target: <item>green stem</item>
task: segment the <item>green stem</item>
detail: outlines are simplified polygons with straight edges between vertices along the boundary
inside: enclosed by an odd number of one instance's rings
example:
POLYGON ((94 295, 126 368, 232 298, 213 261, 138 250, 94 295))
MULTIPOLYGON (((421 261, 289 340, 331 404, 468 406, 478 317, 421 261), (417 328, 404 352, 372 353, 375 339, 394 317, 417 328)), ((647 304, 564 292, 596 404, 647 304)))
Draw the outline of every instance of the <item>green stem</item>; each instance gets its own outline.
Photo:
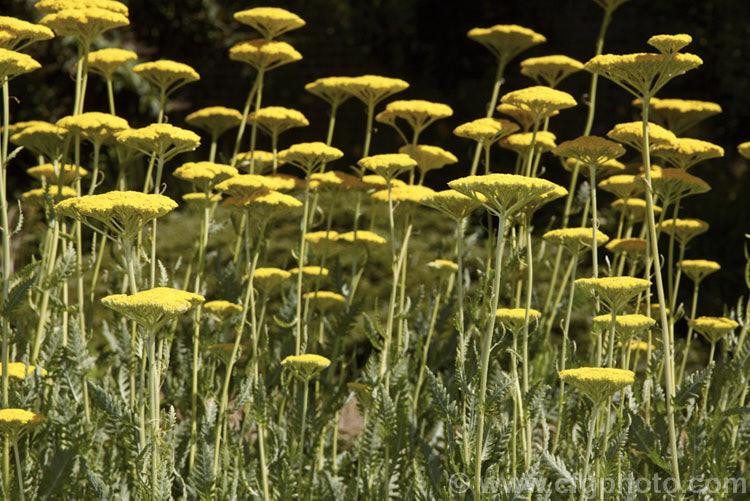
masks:
MULTIPOLYGON (((250 173, 255 174, 255 164, 256 160, 255 155, 255 150, 257 135, 257 120, 253 120, 251 128, 250 148, 251 158, 250 173)), ((259 111, 261 106, 263 85, 264 81, 264 70, 262 67, 258 73, 258 84, 255 96, 255 114, 259 111)))
MULTIPOLYGON (((591 419, 589 425, 586 450, 584 458, 584 464, 583 475, 581 479, 580 492, 579 500, 583 501, 583 500, 587 499, 587 489, 588 477, 590 466, 590 458, 592 453, 593 439, 596 432, 596 424, 599 411, 599 405, 594 402, 591 413, 591 419)), ((593 484, 595 489, 596 489, 597 480, 596 478, 593 484)))
POLYGON ((376 103, 372 102, 367 104, 367 115, 366 130, 362 156, 365 157, 369 156, 372 134, 372 126, 374 114, 374 107, 376 103))
MULTIPOLYGON (((503 75, 505 66, 505 62, 499 59, 491 97, 485 116, 487 119, 493 116, 499 95, 500 88, 504 80, 503 75)), ((476 148, 470 172, 471 175, 475 175, 477 170, 481 154, 482 147, 482 143, 478 141, 476 148)))
POLYGON ((106 79, 106 84, 110 114, 116 116, 114 96, 112 81, 108 76, 106 79))
MULTIPOLYGON (((683 355, 677 379, 677 385, 682 381, 690 348, 693 332, 693 327, 689 324, 685 347, 684 348, 683 355)), ((696 313, 700 281, 696 281, 694 285, 690 318, 689 320, 694 320, 696 313)))
POLYGON ((303 213, 303 217, 301 227, 301 236, 299 246, 298 264, 297 285, 296 291, 297 295, 296 302, 295 346, 295 355, 299 355, 301 350, 302 330, 303 325, 302 316, 302 296, 303 268, 305 264, 306 242, 305 237, 307 233, 310 201, 310 181, 311 173, 308 172, 306 176, 303 213))
POLYGON ((247 123, 248 118, 253 99, 260 83, 260 72, 256 76, 255 80, 246 100, 242 115, 242 119, 239 125, 238 132, 235 141, 231 162, 231 166, 236 167, 237 159, 241 145, 242 140, 247 123))
MULTIPOLYGON (((528 341, 529 337, 529 319, 531 306, 533 279, 533 256, 531 240, 531 231, 529 218, 527 218, 524 230, 526 235, 527 278, 527 286, 525 302, 524 324, 522 333, 523 379, 523 388, 524 394, 528 394, 530 385, 528 341)), ((527 469, 531 467, 533 443, 532 445, 531 419, 525 419, 526 430, 525 457, 525 464, 527 469)))
MULTIPOLYGON (((150 266, 150 284, 151 288, 156 287, 156 259, 157 237, 157 219, 155 218, 152 223, 151 259, 150 266)), ((158 157, 156 177, 154 188, 154 193, 158 194, 160 187, 164 163, 164 156, 163 154, 158 157)))
POLYGON ((19 498, 21 501, 25 501, 24 485, 23 476, 23 471, 18 448, 17 438, 14 437, 12 441, 13 448, 15 460, 16 469, 18 485, 19 498))
POLYGON ((303 389, 302 414, 300 428, 300 436, 299 449, 297 459, 298 482, 297 489, 301 494, 304 490, 302 486, 304 476, 302 466, 304 454, 307 409, 308 405, 309 391, 309 380, 303 380, 303 389))
POLYGON ((480 370, 479 411, 479 416, 475 441, 475 463, 474 496, 476 501, 481 500, 481 461, 483 453, 484 437, 484 423, 487 382, 489 367, 489 360, 496 317, 495 313, 499 302, 502 265, 502 253, 506 219, 504 214, 498 214, 499 223, 497 231, 496 244, 495 267, 494 285, 492 290, 490 316, 482 343, 480 370))
MULTIPOLYGON (((567 350, 570 322, 572 314, 573 301, 575 289, 575 282, 578 260, 578 254, 574 254, 572 262, 572 271, 570 281, 567 310, 563 326, 563 337, 560 361, 560 371, 566 370, 566 364, 567 350)), ((565 385, 561 380, 560 385, 560 392, 558 404, 558 417, 555 434, 551 451, 553 454, 557 447, 558 441, 561 434, 562 422, 564 411, 564 395, 565 385)), ((562 252, 561 248, 558 252, 562 252)))
POLYGON ((642 133, 643 137, 642 152, 646 187, 645 191, 647 220, 651 253, 656 265, 655 274, 657 293, 660 306, 660 315, 664 352, 665 374, 667 394, 665 399, 669 432, 671 464, 679 500, 682 499, 682 492, 678 460, 677 441, 674 415, 673 400, 675 395, 674 374, 674 365, 672 357, 672 346, 669 323, 666 313, 666 301, 660 263, 654 211, 654 205, 652 193, 651 170, 648 129, 648 123, 650 95, 645 95, 642 99, 642 133))

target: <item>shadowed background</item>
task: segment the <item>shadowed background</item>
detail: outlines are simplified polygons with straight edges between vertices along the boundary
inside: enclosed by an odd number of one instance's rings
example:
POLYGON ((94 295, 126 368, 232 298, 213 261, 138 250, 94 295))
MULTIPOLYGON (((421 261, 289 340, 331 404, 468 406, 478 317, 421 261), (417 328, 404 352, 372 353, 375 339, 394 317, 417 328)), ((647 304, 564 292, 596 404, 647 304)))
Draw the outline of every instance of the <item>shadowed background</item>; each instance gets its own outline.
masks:
MULTIPOLYGON (((130 8, 131 26, 108 32, 97 40, 94 49, 112 46, 136 50, 141 62, 163 58, 190 64, 201 74, 200 82, 189 84, 175 93, 167 115, 169 123, 185 127, 184 116, 200 107, 217 105, 241 108, 255 76, 249 66, 229 60, 228 50, 234 43, 258 36, 252 29, 233 20, 233 12, 257 6, 279 6, 295 12, 307 21, 307 26, 281 37, 302 53, 304 60, 270 72, 266 78, 262 105, 280 105, 300 109, 312 123, 310 127, 290 130, 280 137, 280 149, 301 141, 324 140, 327 121, 327 104, 303 90, 304 84, 323 76, 377 74, 408 80, 410 88, 391 99, 425 99, 450 104, 455 115, 428 127, 420 142, 442 146, 457 155, 459 163, 427 176, 427 185, 444 190, 446 181, 468 173, 474 144, 451 135, 455 126, 484 115, 496 67, 487 49, 465 37, 470 27, 517 23, 546 35, 547 42, 524 53, 509 64, 501 93, 535 84, 519 73, 518 63, 528 57, 562 53, 584 62, 592 56, 603 11, 591 0, 531 0, 527 2, 394 0, 356 1, 335 0, 256 2, 182 0, 124 1, 130 8)), ((670 82, 658 96, 715 101, 725 110, 692 130, 688 135, 722 145, 727 156, 706 162, 690 170, 713 186, 710 193, 688 198, 679 215, 707 220, 712 229, 692 242, 685 257, 717 260, 724 269, 702 283, 701 314, 721 316, 723 305, 746 293, 744 278, 744 233, 750 232, 747 171, 748 163, 736 152, 736 145, 749 140, 750 74, 746 59, 750 51, 750 3, 743 0, 654 2, 635 0, 623 4, 615 13, 605 41, 604 53, 651 52, 645 41, 653 34, 689 33, 694 43, 684 50, 700 55, 705 65, 670 82)), ((72 112, 75 46, 68 38, 35 44, 26 51, 44 65, 43 69, 13 81, 11 122, 34 119, 54 121, 72 112)), ((156 98, 145 81, 121 69, 115 77, 117 111, 135 127, 156 121, 156 98)), ((334 168, 342 169, 359 159, 364 135, 365 108, 353 99, 340 108, 333 144, 346 153, 334 168)), ((601 78, 593 135, 604 135, 615 123, 640 119, 628 93, 601 78)), ((586 117, 586 106, 579 106, 552 119, 550 126, 561 142, 581 135, 586 117)), ((22 154, 12 167, 8 198, 15 200, 30 186, 30 178, 21 172, 34 161, 22 154)), ((106 93, 102 79, 90 76, 85 111, 107 111, 106 93)), ((381 125, 374 135, 371 153, 394 152, 400 145, 396 132, 381 125)), ((0 13, 38 22, 41 16, 32 9, 33 1, 5 0, 0 13)), ((579 72, 558 86, 583 103, 589 84, 589 73, 579 72)), ((569 178, 552 155, 544 155, 545 176, 566 186, 569 178)), ((493 170, 506 171, 513 168, 513 158, 507 150, 493 150, 493 170)), ((207 144, 194 153, 180 156, 175 162, 206 158, 207 144)), ((224 152, 228 151, 234 135, 232 131, 223 137, 224 152)), ((260 135, 259 149, 270 149, 267 139, 260 135)), ((638 160, 630 150, 624 161, 638 160)))

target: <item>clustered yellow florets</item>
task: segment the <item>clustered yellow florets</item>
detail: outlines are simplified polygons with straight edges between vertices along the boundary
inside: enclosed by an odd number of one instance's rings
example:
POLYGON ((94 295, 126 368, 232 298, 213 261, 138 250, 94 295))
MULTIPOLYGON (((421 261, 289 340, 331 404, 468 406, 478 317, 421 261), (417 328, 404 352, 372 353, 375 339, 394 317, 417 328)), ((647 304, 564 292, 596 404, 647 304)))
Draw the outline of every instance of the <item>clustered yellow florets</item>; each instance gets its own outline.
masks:
POLYGON ((568 93, 544 86, 534 86, 507 93, 501 99, 502 103, 515 106, 531 114, 537 122, 549 116, 554 112, 576 106, 577 103, 573 97, 568 93))
POLYGON ((238 126, 242 120, 242 114, 238 111, 234 109, 221 106, 214 106, 201 109, 189 114, 185 119, 188 124, 206 131, 216 138, 226 131, 238 126))
POLYGON ((49 28, 12 17, 6 16, 0 16, 0 48, 15 51, 19 50, 35 42, 46 40, 53 38, 54 34, 49 28))
POLYGON ((688 322, 689 325, 695 330, 704 336, 709 342, 713 343, 717 342, 730 332, 740 325, 735 321, 730 319, 719 317, 714 317, 702 316, 688 322))
POLYGON ((132 295, 119 294, 107 296, 101 299, 104 305, 135 321, 150 331, 154 331, 164 323, 182 314, 204 302, 203 296, 186 291, 182 291, 166 287, 159 287, 142 291, 132 295))
POLYGON ((682 271, 686 275, 692 280, 697 283, 710 274, 720 270, 721 268, 720 264, 716 262, 708 260, 682 260, 676 264, 682 271))
MULTIPOLYGON (((566 248, 573 254, 578 254, 586 247, 592 247, 594 243, 594 230, 591 228, 567 228, 547 231, 543 236, 544 239, 566 248)), ((596 230, 597 246, 605 244, 609 241, 609 237, 601 231, 596 230)))
POLYGON ((63 215, 80 220, 94 219, 103 223, 115 234, 127 239, 131 239, 140 231, 143 226, 152 220, 162 216, 177 208, 177 204, 171 199, 165 196, 156 194, 148 194, 132 191, 114 191, 103 194, 91 195, 70 198, 58 203, 55 207, 56 211, 63 215))
POLYGON ((632 371, 619 369, 598 368, 586 368, 570 369, 559 372, 559 376, 562 381, 573 386, 590 398, 596 404, 600 404, 623 388, 633 383, 635 375, 632 371))
POLYGON ((497 25, 487 28, 473 28, 467 33, 467 37, 485 46, 496 58, 500 65, 504 65, 523 51, 535 45, 537 45, 546 41, 546 37, 527 28, 516 25, 497 25))
POLYGON ((648 280, 631 277, 606 277, 602 278, 583 278, 575 280, 575 284, 592 296, 597 296, 609 307, 610 311, 618 311, 631 299, 648 288, 652 283, 648 280))
POLYGON ((41 64, 28 55, 5 49, 0 47, 0 79, 11 79, 19 75, 33 71, 37 69, 41 68, 41 64))
POLYGON ((330 360, 320 355, 308 354, 293 356, 289 356, 282 360, 281 365, 292 370, 296 376, 303 380, 307 381, 316 376, 316 375, 330 366, 330 360))
POLYGON ((175 177, 191 183, 197 187, 205 191, 209 191, 217 184, 225 180, 239 175, 237 169, 228 165, 205 161, 200 162, 188 162, 177 168, 173 173, 175 177))
POLYGON ((106 78, 111 78, 115 71, 121 66, 126 63, 131 62, 136 60, 138 56, 135 52, 128 50, 116 48, 104 48, 90 53, 88 62, 90 71, 91 70, 102 75, 106 78))
POLYGON ((522 74, 533 79, 540 85, 546 85, 553 88, 557 86, 562 80, 573 73, 580 71, 584 69, 583 63, 564 55, 550 55, 540 57, 528 58, 520 63, 522 74))
POLYGON ((234 17, 237 21, 250 26, 257 30, 266 40, 270 40, 286 32, 305 26, 305 21, 298 16, 282 8, 270 7, 258 7, 234 13, 234 17))
MULTIPOLYGON (((500 308, 496 310, 495 315, 498 321, 505 328, 516 334, 518 334, 525 324, 526 318, 526 308, 500 308)), ((532 309, 528 309, 529 318, 529 322, 538 322, 541 318, 542 314, 538 310, 532 309)))
MULTIPOLYGON (((73 37, 84 45, 89 45, 93 40, 106 31, 130 24, 127 15, 102 8, 90 7, 92 8, 66 8, 47 15, 40 20, 40 24, 53 30, 57 35, 73 37)), ((111 2, 115 5, 120 2, 111 2)))
POLYGON ((252 41, 241 42, 231 47, 229 53, 230 59, 248 64, 259 71, 269 71, 286 64, 301 60, 303 56, 290 45, 286 42, 268 41, 262 39, 250 40, 252 41))

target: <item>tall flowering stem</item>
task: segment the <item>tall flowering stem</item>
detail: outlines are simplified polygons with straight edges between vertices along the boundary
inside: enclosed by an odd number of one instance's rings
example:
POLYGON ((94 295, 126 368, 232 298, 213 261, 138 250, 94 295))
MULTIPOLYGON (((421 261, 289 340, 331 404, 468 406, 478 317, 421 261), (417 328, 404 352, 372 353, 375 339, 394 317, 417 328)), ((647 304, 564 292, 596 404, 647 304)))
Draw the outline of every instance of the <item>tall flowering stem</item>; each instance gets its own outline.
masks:
POLYGON ((481 467, 484 445, 484 424, 487 383, 489 368, 489 362, 496 317, 494 313, 498 308, 499 303, 502 265, 502 255, 506 222, 506 215, 501 213, 498 217, 499 222, 495 246, 495 259, 494 280, 491 297, 490 318, 483 336, 482 341, 480 367, 479 412, 475 441, 474 476, 474 499, 477 501, 481 500, 482 489, 481 472, 481 467))
POLYGON ((674 414, 673 400, 675 395, 673 348, 671 337, 671 331, 666 311, 666 299, 659 256, 651 178, 651 169, 648 120, 651 95, 647 94, 642 97, 642 134, 643 138, 642 155, 646 187, 645 191, 646 207, 646 216, 649 238, 650 253, 656 263, 655 276, 657 295, 660 306, 660 319, 664 352, 664 361, 667 396, 665 400, 669 432, 672 472, 675 479, 679 498, 682 499, 677 447, 677 441, 674 414))

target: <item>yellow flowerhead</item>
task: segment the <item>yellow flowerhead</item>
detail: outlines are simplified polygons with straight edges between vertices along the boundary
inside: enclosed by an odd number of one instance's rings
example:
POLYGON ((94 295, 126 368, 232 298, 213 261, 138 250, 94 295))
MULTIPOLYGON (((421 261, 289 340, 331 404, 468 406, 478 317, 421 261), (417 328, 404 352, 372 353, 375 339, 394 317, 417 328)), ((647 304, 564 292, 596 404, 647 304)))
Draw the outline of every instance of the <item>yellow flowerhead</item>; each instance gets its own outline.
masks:
POLYGON ((611 397, 618 391, 633 383, 635 375, 633 371, 610 368, 589 368, 570 369, 559 372, 559 376, 562 381, 574 387, 590 398, 597 405, 602 403, 611 397))
POLYGON ((704 141, 688 138, 678 138, 669 144, 659 145, 655 146, 652 151, 654 155, 663 158, 675 167, 683 170, 687 170, 694 165, 698 163, 709 159, 723 157, 725 152, 720 146, 704 141))
POLYGON ((636 296, 649 288, 651 282, 643 279, 631 277, 605 277, 603 278, 583 278, 575 280, 575 285, 592 296, 597 296, 601 301, 607 305, 610 311, 620 311, 624 305, 636 296))
POLYGON ((502 103, 515 106, 531 114, 534 118, 536 122, 538 122, 549 116, 554 112, 576 106, 577 103, 573 97, 568 93, 544 86, 534 86, 506 93, 501 99, 502 103))
POLYGON ((271 190, 267 191, 262 191, 246 197, 233 201, 234 205, 249 211, 261 221, 265 222, 293 211, 302 207, 302 202, 291 196, 271 190))
POLYGON ((596 170, 607 162, 620 157, 625 154, 625 149, 619 144, 609 140, 596 136, 582 136, 570 141, 565 141, 552 150, 552 153, 559 156, 573 159, 585 165, 591 170, 596 170))
POLYGON ((232 317, 242 313, 242 306, 230 302, 225 300, 215 300, 203 304, 203 311, 217 318, 221 322, 225 322, 232 317))
POLYGON ((27 148, 37 155, 42 155, 50 160, 55 160, 61 158, 63 152, 67 130, 54 124, 42 122, 24 128, 10 137, 10 141, 15 144, 27 148))
POLYGON ((432 170, 440 169, 446 165, 458 163, 458 159, 454 154, 437 146, 425 145, 406 145, 399 148, 399 153, 409 154, 417 163, 417 166, 422 176, 432 170))
POLYGON ((313 189, 321 189, 323 188, 348 190, 365 188, 365 186, 361 179, 345 172, 333 170, 320 173, 313 173, 310 178, 310 187, 313 189))
POLYGON ((692 54, 680 53, 670 55, 646 53, 634 53, 636 54, 616 55, 608 54, 595 56, 584 65, 585 69, 592 73, 600 75, 616 83, 637 98, 652 97, 671 79, 697 67, 703 63, 700 57, 692 54))
POLYGON ((324 313, 336 309, 342 308, 346 303, 346 298, 340 294, 328 291, 317 291, 303 294, 302 299, 306 301, 309 301, 312 308, 316 309, 324 313))
POLYGON ((47 419, 43 416, 27 410, 12 408, 0 409, 0 433, 1 433, 16 440, 32 429, 47 419))
POLYGON ((490 146, 501 139, 520 130, 518 125, 505 119, 489 118, 482 118, 465 123, 455 128, 453 132, 456 136, 473 140, 482 143, 486 147, 490 146))
MULTIPOLYGON (((246 152, 237 154, 237 165, 241 167, 245 167, 249 170, 254 158, 254 168, 256 173, 261 174, 270 170, 273 166, 274 156, 272 152, 258 150, 246 152)), ((277 165, 280 166, 283 164, 277 157, 277 165)))
MULTIPOLYGON (((564 247, 573 254, 576 255, 586 248, 591 248, 593 244, 594 229, 590 228, 575 227, 577 228, 569 228, 550 230, 543 235, 544 239, 557 245, 564 247)), ((609 241, 609 237, 601 231, 596 230, 597 246, 601 246, 609 241)))
POLYGON ((685 245, 694 238, 706 232, 709 228, 709 224, 705 221, 698 219, 666 219, 658 225, 658 230, 667 235, 673 235, 680 245, 685 245))
POLYGON ((564 55, 550 55, 540 57, 528 58, 520 63, 521 71, 522 74, 534 80, 540 85, 545 85, 552 88, 556 87, 563 79, 574 73, 584 69, 583 63, 564 55))
POLYGON ((735 321, 730 319, 719 317, 714 317, 702 316, 688 322, 688 324, 696 331, 703 335, 709 342, 714 343, 719 341, 730 332, 740 325, 735 321))
POLYGON ((503 67, 520 53, 534 46, 542 43, 546 41, 546 37, 530 29, 515 25, 496 25, 488 28, 473 28, 467 34, 468 38, 485 46, 496 58, 499 66, 503 67))
POLYGON ((455 220, 459 221, 469 216, 481 205, 480 202, 457 191, 452 189, 448 189, 434 193, 422 199, 421 203, 427 206, 440 211, 455 220))
POLYGON ((746 142, 739 145, 738 146, 738 152, 744 157, 750 159, 750 142, 746 142))
MULTIPOLYGON (((329 275, 329 269, 318 266, 303 266, 301 272, 304 279, 309 279, 324 278, 329 275)), ((297 277, 300 272, 300 268, 293 268, 288 271, 292 277, 297 277)))
POLYGON ((285 150, 281 151, 278 155, 280 159, 286 163, 293 165, 303 170, 308 176, 315 170, 327 163, 338 159, 343 156, 343 152, 336 148, 327 145, 321 142, 311 142, 307 143, 298 143, 285 150))
MULTIPOLYGON (((620 199, 611 204, 612 208, 620 212, 624 211, 627 217, 635 221, 642 221, 645 219, 646 211, 646 201, 642 199, 632 198, 625 200, 620 199)), ((662 211, 661 207, 654 205, 653 207, 655 215, 659 215, 662 211)))
POLYGON ((144 290, 132 295, 119 294, 107 296, 100 300, 103 304, 141 325, 152 334, 158 327, 197 306, 204 302, 203 296, 189 292, 166 287, 158 287, 148 290, 144 290))
POLYGON ((34 42, 46 40, 53 38, 54 34, 49 28, 12 17, 6 16, 0 16, 0 48, 15 51, 21 50, 34 42))
POLYGON ((7 79, 9 80, 19 75, 33 71, 37 69, 41 68, 41 64, 28 55, 2 48, 0 48, 0 80, 7 79))
POLYGON ((81 196, 67 199, 57 204, 54 209, 62 215, 86 222, 89 218, 100 221, 115 234, 129 240, 135 237, 142 227, 151 221, 168 213, 178 206, 172 199, 165 196, 156 194, 148 194, 132 191, 112 191, 102 194, 81 196))
MULTIPOLYGON (((642 153, 643 141, 643 126, 642 122, 628 122, 615 125, 606 135, 611 139, 626 144, 642 153)), ((655 147, 662 144, 670 144, 678 138, 671 132, 658 125, 648 122, 648 128, 649 144, 651 148, 655 147)))
POLYGON ((255 287, 264 292, 268 293, 275 289, 291 276, 291 272, 277 268, 268 267, 266 268, 256 268, 253 277, 253 283, 255 287))
MULTIPOLYGON (((605 162, 597 167, 594 173, 596 179, 606 178, 607 177, 614 174, 621 174, 627 170, 626 165, 619 161, 613 159, 605 162)), ((576 159, 572 158, 566 158, 561 163, 564 169, 570 172, 574 171, 576 165, 580 165, 576 159)), ((585 177, 590 180, 591 174, 591 168, 583 168, 578 171, 585 177)))
POLYGON ((296 110, 278 106, 269 106, 261 109, 249 115, 248 120, 257 122, 261 130, 273 138, 277 138, 279 134, 291 128, 298 127, 308 126, 309 122, 305 116, 300 112, 296 110))
MULTIPOLYGON (((435 194, 434 190, 424 186, 418 185, 406 185, 404 186, 392 186, 390 192, 390 197, 393 203, 402 202, 407 208, 414 209, 424 198, 435 194)), ((378 191, 372 194, 372 198, 377 201, 387 203, 389 200, 389 189, 378 191)))
POLYGON ((528 220, 535 212, 548 203, 568 195, 568 190, 556 184, 553 189, 535 198, 523 206, 519 211, 519 214, 515 217, 521 217, 525 216, 528 220))
POLYGON ((655 35, 650 38, 647 43, 658 50, 662 54, 666 56, 671 56, 675 54, 680 50, 688 45, 692 42, 692 37, 687 34, 679 34, 675 35, 655 35))
POLYGON ((452 108, 446 104, 430 102, 423 100, 397 100, 386 105, 386 111, 394 115, 394 117, 403 119, 409 124, 417 135, 436 120, 452 116, 453 112, 452 108))
POLYGON ((190 209, 198 211, 202 211, 207 208, 211 207, 221 200, 221 195, 202 192, 196 193, 188 193, 181 196, 182 200, 187 204, 190 209))
POLYGON ((238 175, 237 169, 228 165, 220 164, 212 162, 202 161, 204 162, 188 162, 179 167, 174 171, 173 175, 180 179, 191 183, 205 192, 211 191, 215 185, 223 181, 238 175))
POLYGON ((88 174, 87 170, 71 164, 51 164, 47 163, 27 169, 27 174, 47 184, 57 185, 60 182, 65 185, 69 184, 75 180, 77 175, 84 177, 88 174))
POLYGON ((267 176, 263 176, 255 174, 244 174, 234 176, 219 183, 215 187, 218 191, 225 192, 234 197, 240 199, 271 190, 281 191, 292 187, 294 185, 283 180, 277 179, 267 176))
POLYGON ((305 26, 305 21, 298 16, 282 8, 270 7, 258 7, 234 13, 234 18, 241 23, 251 26, 259 32, 267 40, 273 39, 286 32, 305 26))
POLYGON ((100 74, 106 78, 111 79, 116 70, 123 65, 136 60, 138 56, 135 52, 128 50, 116 48, 105 48, 90 53, 88 62, 89 68, 92 72, 100 74))
POLYGON ((79 135, 96 146, 100 146, 104 143, 114 143, 116 133, 130 129, 128 122, 124 119, 107 113, 93 112, 88 112, 77 115, 71 116, 67 116, 57 121, 57 125, 71 132, 79 135))
POLYGON ((450 275, 458 271, 458 267, 457 263, 449 260, 441 259, 436 259, 426 264, 428 265, 426 266, 442 275, 450 275))
POLYGON ((451 181, 447 184, 453 189, 476 200, 492 212, 501 217, 509 216, 535 200, 561 187, 547 180, 511 174, 489 174, 478 176, 468 176, 451 181))
POLYGON ((374 172, 382 177, 389 183, 395 177, 416 167, 418 162, 406 154, 401 153, 397 154, 383 154, 370 156, 363 158, 358 161, 358 165, 363 168, 374 172))
POLYGON ((159 123, 140 128, 121 131, 114 136, 118 142, 130 148, 149 154, 153 153, 163 158, 165 161, 180 153, 196 149, 200 144, 200 136, 191 131, 164 123, 159 123))
MULTIPOLYGON (((496 317, 498 322, 506 329, 510 330, 513 333, 518 335, 524 326, 526 316, 526 312, 525 308, 514 308, 510 309, 504 308, 500 308, 496 310, 496 317)), ((537 323, 541 319, 542 313, 534 309, 529 309, 529 322, 533 322, 537 323)))
POLYGON ((706 260, 682 260, 677 263, 677 265, 682 271, 682 272, 697 284, 710 274, 720 270, 721 268, 720 264, 714 261, 706 260))
POLYGON ((381 246, 386 244, 387 240, 374 232, 363 230, 357 230, 355 239, 355 232, 348 232, 339 234, 337 238, 337 243, 343 243, 370 246, 381 246))
POLYGON ((286 357, 281 363, 282 366, 291 370, 299 378, 305 381, 308 381, 330 366, 331 361, 324 357, 312 354, 301 354, 303 355, 291 356, 286 357))
POLYGON ((598 183, 598 188, 613 194, 624 200, 628 199, 643 192, 644 188, 643 185, 635 175, 621 174, 609 177, 609 178, 598 183))
POLYGON ((101 8, 68 8, 49 14, 42 18, 38 23, 51 29, 59 36, 68 36, 74 38, 83 46, 89 46, 91 42, 103 33, 112 29, 129 25, 128 15, 101 8))
MULTIPOLYGON (((501 103, 495 108, 500 114, 508 116, 520 124, 524 131, 528 131, 535 123, 535 117, 533 114, 526 110, 510 104, 501 103)), ((560 112, 553 112, 550 117, 558 115, 560 112)))
MULTIPOLYGON (((376 174, 368 174, 362 176, 361 180, 363 184, 363 189, 368 190, 379 190, 388 187, 388 181, 381 176, 376 174)), ((395 178, 390 181, 392 187, 400 186, 404 186, 407 184, 405 182, 395 178)))
POLYGON ((203 130, 207 132, 215 139, 225 132, 239 125, 242 120, 242 114, 237 110, 221 106, 214 106, 200 109, 190 114, 184 119, 189 125, 203 130))
POLYGON ((640 352, 645 354, 649 351, 649 347, 652 352, 657 348, 653 344, 649 346, 648 342, 632 340, 628 343, 624 345, 621 341, 617 343, 617 347, 621 349, 625 346, 628 349, 632 352, 640 352))
POLYGON ((628 256, 633 258, 645 255, 647 248, 647 240, 640 238, 623 238, 619 239, 614 239, 607 244, 606 248, 615 254, 624 253, 628 256))
POLYGON ((284 42, 268 41, 261 39, 258 39, 239 43, 230 48, 229 55, 232 60, 246 63, 253 67, 258 71, 269 71, 286 64, 298 61, 302 59, 302 55, 290 45, 284 42))
POLYGON ((688 173, 681 169, 673 168, 665 168, 658 170, 652 170, 651 175, 651 186, 654 193, 662 200, 663 204, 673 203, 684 197, 691 195, 704 193, 710 190, 710 186, 706 182, 699 178, 688 173))
POLYGON ((409 87, 408 83, 401 79, 372 75, 365 75, 349 78, 345 85, 346 90, 352 95, 364 103, 367 107, 373 107, 384 99, 409 87))
MULTIPOLYGON (((722 112, 721 106, 716 103, 696 100, 668 99, 651 98, 649 105, 649 116, 651 120, 663 126, 677 135, 682 135, 683 133, 703 120, 722 112)), ((641 99, 635 99, 634 104, 641 106, 641 99)))
POLYGON ((85 9, 92 8, 103 9, 127 16, 129 15, 129 11, 128 7, 119 1, 111 0, 40 0, 34 4, 34 8, 38 11, 46 14, 53 13, 68 9, 85 9))
MULTIPOLYGON (((12 362, 8 364, 7 369, 8 377, 23 381, 29 375, 33 374, 36 370, 36 366, 32 365, 28 365, 22 362, 12 362)), ((47 371, 41 368, 41 375, 47 375, 47 371)), ((0 362, 0 373, 2 370, 2 365, 0 362)))
MULTIPOLYGON (((650 317, 639 314, 630 314, 626 315, 617 315, 615 318, 615 332, 618 340, 627 341, 644 331, 646 331, 655 325, 656 321, 650 317)), ((594 332, 604 332, 610 327, 611 321, 611 314, 595 316, 593 322, 594 332)))
POLYGON ((74 188, 67 186, 52 186, 48 185, 44 187, 30 190, 23 193, 20 200, 25 204, 43 206, 50 200, 52 204, 69 198, 76 197, 77 193, 74 188))
POLYGON ((535 138, 533 132, 527 132, 512 134, 500 140, 498 144, 500 147, 511 150, 521 155, 527 155, 532 147, 532 139, 534 139, 534 153, 541 153, 548 152, 556 148, 556 137, 552 132, 544 131, 537 131, 535 138))
POLYGON ((329 103, 334 109, 353 96, 348 90, 347 85, 352 77, 323 77, 305 85, 305 90, 319 97, 329 103))
POLYGON ((170 60, 158 60, 158 61, 142 63, 138 64, 133 67, 133 72, 146 79, 167 96, 185 84, 200 80, 200 75, 189 65, 170 60))
POLYGON ((308 232, 305 236, 305 240, 312 250, 321 255, 325 252, 329 255, 336 254, 340 250, 337 244, 339 233, 333 230, 325 231, 327 230, 320 230, 322 231, 308 232))

